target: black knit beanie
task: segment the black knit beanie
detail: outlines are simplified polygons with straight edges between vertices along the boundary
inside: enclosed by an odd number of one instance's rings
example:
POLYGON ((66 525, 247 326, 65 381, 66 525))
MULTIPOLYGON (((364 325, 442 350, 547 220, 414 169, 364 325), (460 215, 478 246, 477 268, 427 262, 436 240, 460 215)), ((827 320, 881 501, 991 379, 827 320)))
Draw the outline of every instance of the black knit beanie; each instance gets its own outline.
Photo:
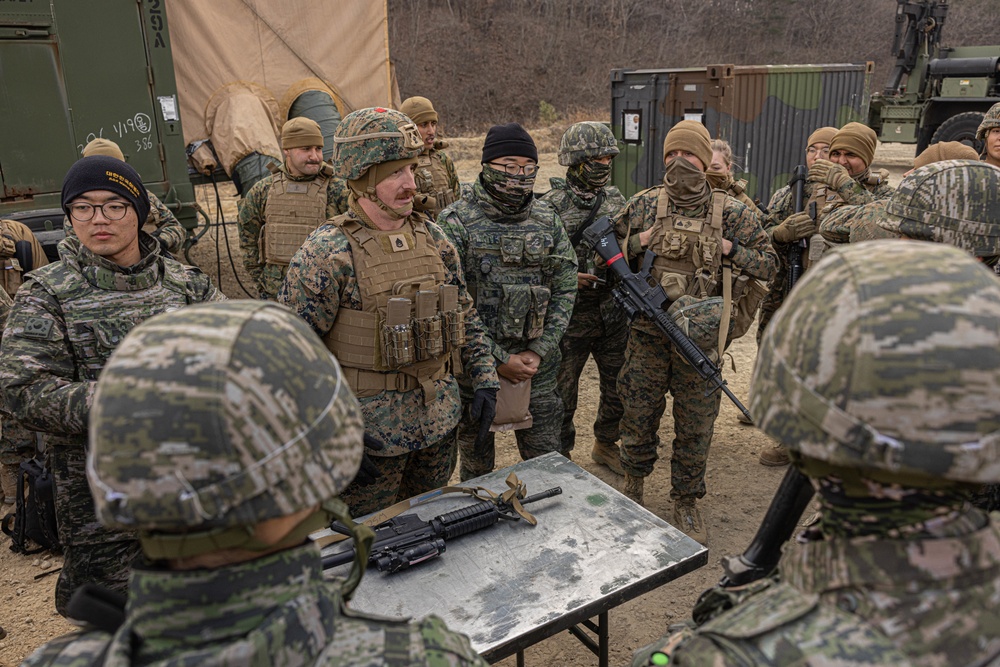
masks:
POLYGON ((526 130, 517 123, 492 126, 487 134, 483 147, 482 162, 487 163, 498 158, 512 156, 530 158, 537 163, 538 159, 537 149, 534 142, 526 130))
POLYGON ((103 155, 93 155, 78 160, 65 175, 62 187, 61 205, 65 213, 69 216, 69 204, 78 197, 88 192, 98 190, 110 191, 126 199, 136 210, 140 227, 149 216, 150 206, 147 192, 137 172, 128 164, 115 158, 103 155))

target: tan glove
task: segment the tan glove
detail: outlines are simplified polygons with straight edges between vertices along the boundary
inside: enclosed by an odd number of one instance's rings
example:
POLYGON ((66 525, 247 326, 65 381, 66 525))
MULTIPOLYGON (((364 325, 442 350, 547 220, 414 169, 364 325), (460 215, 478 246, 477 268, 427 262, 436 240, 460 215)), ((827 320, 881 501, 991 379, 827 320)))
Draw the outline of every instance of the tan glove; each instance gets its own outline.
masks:
POLYGON ((817 225, 809 216, 807 212, 802 212, 793 214, 780 224, 775 227, 772 232, 772 240, 782 243, 791 243, 800 239, 806 238, 817 232, 817 225))
POLYGON ((814 183, 824 183, 834 190, 838 190, 852 180, 846 169, 842 165, 826 160, 818 159, 809 170, 807 180, 814 183))

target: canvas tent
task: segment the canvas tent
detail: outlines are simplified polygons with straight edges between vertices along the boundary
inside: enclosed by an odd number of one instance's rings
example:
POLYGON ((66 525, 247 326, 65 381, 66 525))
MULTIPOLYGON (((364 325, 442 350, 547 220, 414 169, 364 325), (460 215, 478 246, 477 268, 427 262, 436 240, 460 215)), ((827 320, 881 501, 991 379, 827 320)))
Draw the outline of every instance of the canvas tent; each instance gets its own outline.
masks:
POLYGON ((166 5, 184 140, 189 147, 210 138, 225 171, 232 175, 241 161, 254 156, 280 157, 277 137, 283 123, 290 117, 316 114, 325 134, 332 133, 340 117, 354 109, 380 105, 394 106, 392 69, 389 58, 386 1, 363 0, 170 0, 166 5))

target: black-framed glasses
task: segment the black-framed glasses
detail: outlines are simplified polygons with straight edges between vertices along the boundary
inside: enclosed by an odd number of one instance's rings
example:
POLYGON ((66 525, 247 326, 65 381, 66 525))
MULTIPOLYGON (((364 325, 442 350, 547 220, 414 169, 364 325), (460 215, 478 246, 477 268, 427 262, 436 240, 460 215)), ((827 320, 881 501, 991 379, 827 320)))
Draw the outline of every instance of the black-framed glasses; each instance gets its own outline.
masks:
POLYGON ((496 169, 504 171, 509 175, 517 175, 522 172, 525 176, 532 176, 536 174, 538 170, 538 165, 536 164, 521 165, 513 164, 505 164, 489 162, 488 165, 496 169))
POLYGON ((74 203, 69 206, 70 216, 75 220, 83 222, 90 221, 94 216, 97 209, 101 210, 103 216, 110 221, 117 221, 123 219, 127 213, 129 206, 128 202, 115 201, 111 201, 98 205, 82 202, 74 203))

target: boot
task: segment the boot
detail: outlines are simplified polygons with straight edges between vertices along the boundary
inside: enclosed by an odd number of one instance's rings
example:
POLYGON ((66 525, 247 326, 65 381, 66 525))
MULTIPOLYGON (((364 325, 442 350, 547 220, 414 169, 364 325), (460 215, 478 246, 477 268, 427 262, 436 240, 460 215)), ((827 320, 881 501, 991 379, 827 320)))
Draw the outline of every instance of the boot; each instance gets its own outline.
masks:
POLYGON ((786 448, 777 445, 761 452, 759 456, 759 461, 762 465, 772 467, 781 467, 789 464, 789 458, 786 448))
POLYGON ((707 545, 708 532, 698 509, 694 498, 682 498, 676 500, 674 504, 674 509, 673 522, 675 526, 690 537, 701 544, 707 545))
POLYGON ((627 497, 636 503, 642 505, 643 493, 644 477, 631 475, 626 472, 622 493, 627 497))
POLYGON ((591 453, 593 461, 608 468, 617 475, 625 475, 624 471, 622 467, 619 447, 613 443, 609 443, 595 439, 591 453))
POLYGON ((20 470, 18 464, 3 464, 0 467, 0 486, 2 486, 3 498, 3 503, 9 505, 14 505, 16 501, 16 497, 17 485, 20 478, 20 470))

